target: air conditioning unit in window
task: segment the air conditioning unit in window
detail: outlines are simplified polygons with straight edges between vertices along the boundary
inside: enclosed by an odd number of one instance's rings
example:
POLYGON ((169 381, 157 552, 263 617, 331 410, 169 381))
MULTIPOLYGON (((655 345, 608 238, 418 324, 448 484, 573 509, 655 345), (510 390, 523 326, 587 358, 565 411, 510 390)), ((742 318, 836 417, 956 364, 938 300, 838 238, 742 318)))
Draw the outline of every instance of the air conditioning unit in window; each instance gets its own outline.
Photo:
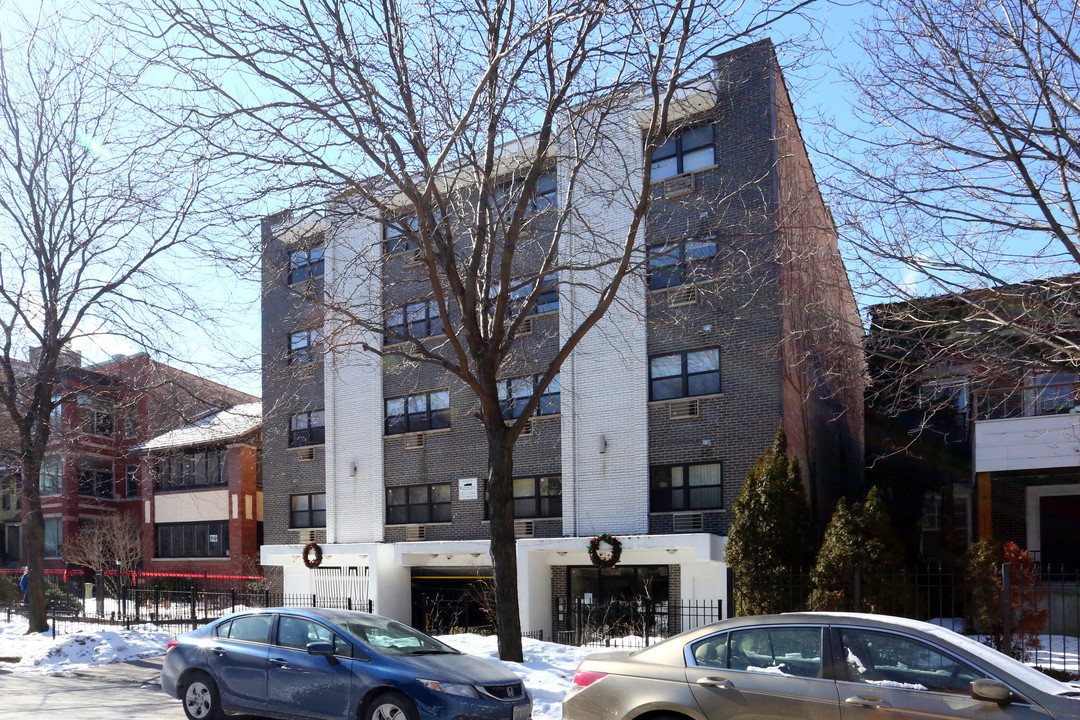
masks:
POLYGON ((425 446, 425 437, 423 433, 412 433, 404 435, 404 450, 414 450, 423 449, 425 446))
POLYGON ((406 541, 412 542, 425 540, 426 532, 426 526, 422 525, 406 525, 406 541))
POLYGON ((294 374, 297 379, 302 380, 311 380, 315 378, 316 370, 316 366, 314 361, 299 364, 294 366, 294 374))
POLYGON ((691 532, 703 530, 703 517, 701 513, 677 513, 673 515, 673 532, 691 532))
POLYGON ((682 400, 674 401, 669 404, 669 419, 673 420, 697 418, 699 415, 699 401, 695 399, 693 400, 682 400))
POLYGON ((316 530, 307 530, 299 532, 300 538, 300 542, 310 543, 316 541, 316 530))
POLYGON ((520 538, 528 538, 534 536, 534 521, 530 520, 516 520, 514 523, 514 529, 515 537, 520 538))
POLYGON ((310 461, 314 460, 315 454, 314 448, 308 447, 299 449, 297 453, 298 460, 303 461, 310 461))
POLYGON ((423 249, 417 247, 417 249, 406 251, 404 258, 404 267, 409 268, 418 267, 422 265, 424 261, 424 254, 423 249))
POLYGON ((524 438, 532 436, 534 431, 534 422, 531 418, 525 422, 525 423, 519 438, 524 438))
POLYGON ((668 300, 669 307, 677 307, 697 304, 698 300, 698 296, 697 287, 693 285, 680 286, 673 290, 669 291, 668 300))
POLYGON ((694 192, 694 179, 692 174, 688 173, 670 178, 664 181, 664 197, 671 198, 688 195, 694 192))
POLYGON ((518 336, 531 335, 533 331, 533 323, 534 319, 531 315, 522 320, 517 333, 518 336))

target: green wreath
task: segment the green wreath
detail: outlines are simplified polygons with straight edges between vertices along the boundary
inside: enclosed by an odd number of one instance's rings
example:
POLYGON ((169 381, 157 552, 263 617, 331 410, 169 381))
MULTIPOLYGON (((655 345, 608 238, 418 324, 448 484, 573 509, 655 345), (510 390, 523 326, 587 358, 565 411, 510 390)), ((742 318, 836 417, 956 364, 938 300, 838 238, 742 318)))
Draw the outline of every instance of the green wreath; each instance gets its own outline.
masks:
POLYGON ((321 563, 323 559, 323 552, 320 546, 315 542, 309 542, 304 548, 302 554, 302 559, 306 567, 310 569, 317 568, 321 563), (313 551, 314 557, 309 556, 313 551))
POLYGON ((596 566, 600 568, 608 568, 612 567, 618 563, 621 557, 622 549, 622 545, 618 538, 605 533, 601 533, 595 537, 589 542, 587 550, 591 562, 596 566), (605 542, 611 546, 611 557, 607 559, 601 558, 598 551, 600 544, 605 542))

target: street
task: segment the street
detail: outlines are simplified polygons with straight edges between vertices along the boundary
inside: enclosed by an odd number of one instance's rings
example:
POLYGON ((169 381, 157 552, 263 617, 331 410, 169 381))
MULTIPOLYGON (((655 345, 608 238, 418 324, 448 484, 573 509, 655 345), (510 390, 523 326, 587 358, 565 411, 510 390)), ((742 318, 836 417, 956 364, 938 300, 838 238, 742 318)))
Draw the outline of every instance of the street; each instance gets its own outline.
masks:
POLYGON ((167 696, 157 687, 142 687, 77 678, 65 678, 0 672, 0 700, 5 718, 32 720, 65 717, 99 720, 128 720, 133 717, 142 720, 183 720, 184 714, 180 702, 167 696))

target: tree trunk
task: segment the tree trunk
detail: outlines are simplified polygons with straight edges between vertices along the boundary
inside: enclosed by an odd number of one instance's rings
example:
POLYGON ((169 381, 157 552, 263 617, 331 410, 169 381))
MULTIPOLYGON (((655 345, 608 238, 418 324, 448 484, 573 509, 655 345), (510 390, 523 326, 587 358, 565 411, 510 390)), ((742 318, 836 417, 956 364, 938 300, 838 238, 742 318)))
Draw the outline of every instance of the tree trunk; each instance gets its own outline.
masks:
POLYGON ((516 546, 513 512, 513 444, 507 432, 501 429, 488 432, 489 456, 489 473, 486 491, 489 510, 491 540, 490 549, 494 572, 496 615, 499 655, 503 661, 522 662, 523 656, 518 593, 516 546))
POLYGON ((26 539, 27 555, 26 564, 29 569, 28 584, 29 601, 27 610, 29 623, 27 634, 48 631, 44 570, 44 526, 38 482, 38 472, 24 463, 22 470, 23 497, 25 502, 24 526, 26 530, 26 539))

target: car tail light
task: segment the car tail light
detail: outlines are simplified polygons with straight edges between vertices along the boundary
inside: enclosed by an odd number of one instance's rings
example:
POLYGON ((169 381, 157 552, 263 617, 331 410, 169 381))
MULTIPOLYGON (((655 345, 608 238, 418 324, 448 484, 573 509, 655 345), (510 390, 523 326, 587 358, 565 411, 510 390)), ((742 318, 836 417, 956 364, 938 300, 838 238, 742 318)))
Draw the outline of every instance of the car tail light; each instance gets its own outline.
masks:
POLYGON ((575 672, 573 680, 573 685, 582 688, 587 687, 606 676, 606 673, 583 671, 580 670, 575 672))
POLYGON ((166 649, 166 654, 170 651, 176 646, 178 645, 178 639, 174 638, 168 642, 166 649))

